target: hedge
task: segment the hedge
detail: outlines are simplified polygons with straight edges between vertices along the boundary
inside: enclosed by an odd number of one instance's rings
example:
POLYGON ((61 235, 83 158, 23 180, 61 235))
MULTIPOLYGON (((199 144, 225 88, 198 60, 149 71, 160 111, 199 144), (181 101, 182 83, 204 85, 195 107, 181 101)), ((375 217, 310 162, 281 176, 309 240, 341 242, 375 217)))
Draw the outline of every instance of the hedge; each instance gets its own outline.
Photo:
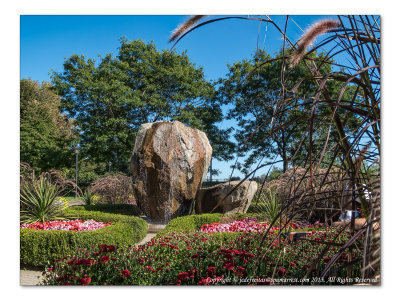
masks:
POLYGON ((106 227, 93 231, 80 231, 82 232, 55 230, 44 231, 29 229, 20 229, 20 260, 21 264, 33 266, 43 266, 48 263, 52 263, 55 259, 60 259, 75 252, 80 248, 88 248, 94 245, 105 244, 112 245, 110 244, 131 245, 137 243, 143 239, 147 232, 147 223, 142 219, 134 216, 130 216, 106 213, 98 211, 90 211, 90 206, 87 211, 83 206, 78 207, 72 207, 65 210, 65 217, 69 219, 73 219, 77 218, 82 220, 91 219, 104 222, 111 222, 112 224, 106 227))
POLYGON ((70 213, 70 211, 82 210, 95 212, 96 211, 107 213, 108 213, 133 216, 140 216, 141 212, 139 208, 135 205, 129 204, 96 204, 96 205, 74 206, 68 208, 67 213, 70 213))

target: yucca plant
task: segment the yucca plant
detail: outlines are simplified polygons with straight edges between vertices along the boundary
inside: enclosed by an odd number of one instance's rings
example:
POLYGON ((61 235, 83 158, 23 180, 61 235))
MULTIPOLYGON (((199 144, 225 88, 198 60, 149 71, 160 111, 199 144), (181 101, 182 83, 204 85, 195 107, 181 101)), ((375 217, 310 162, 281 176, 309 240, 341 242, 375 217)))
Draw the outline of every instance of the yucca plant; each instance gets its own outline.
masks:
POLYGON ((21 221, 24 223, 44 222, 52 220, 62 219, 61 215, 63 211, 63 204, 58 202, 58 196, 60 192, 60 188, 53 184, 43 176, 37 181, 25 183, 21 190, 21 203, 23 208, 21 211, 21 221))
POLYGON ((87 188, 83 194, 82 199, 84 201, 85 205, 92 205, 96 204, 97 201, 99 197, 95 195, 93 191, 89 188, 87 188))
POLYGON ((261 213, 265 215, 270 223, 275 220, 276 220, 282 207, 279 197, 274 189, 267 189, 269 190, 264 190, 260 192, 257 196, 257 199, 254 199, 256 205, 255 205, 257 213, 261 213))
POLYGON ((62 215, 65 207, 64 202, 59 200, 66 194, 72 191, 76 192, 80 195, 80 189, 72 181, 66 180, 62 177, 58 171, 54 170, 36 176, 32 168, 27 164, 21 164, 21 177, 20 200, 20 217, 22 223, 46 222, 52 220, 56 220, 63 219, 62 215))

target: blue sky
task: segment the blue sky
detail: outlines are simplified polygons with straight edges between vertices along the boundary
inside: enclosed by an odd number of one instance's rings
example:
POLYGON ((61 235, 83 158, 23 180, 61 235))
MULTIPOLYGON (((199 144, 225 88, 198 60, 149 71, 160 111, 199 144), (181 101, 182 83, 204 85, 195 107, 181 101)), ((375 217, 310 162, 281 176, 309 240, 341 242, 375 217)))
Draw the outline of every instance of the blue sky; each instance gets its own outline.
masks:
MULTIPOLYGON (((82 54, 90 58, 95 58, 99 55, 103 56, 107 53, 117 53, 120 37, 125 36, 130 40, 141 39, 147 42, 153 41, 158 49, 169 49, 172 45, 168 43, 171 32, 180 24, 186 20, 189 16, 177 15, 82 15, 21 15, 20 20, 20 77, 40 81, 50 81, 49 71, 62 71, 62 66, 65 59, 73 54, 82 54)), ((227 65, 250 57, 257 47, 261 48, 272 54, 280 49, 282 42, 281 36, 272 25, 255 21, 233 19, 221 21, 207 25, 192 32, 181 40, 175 48, 179 52, 186 50, 192 62, 203 67, 206 78, 210 80, 215 80, 226 75, 227 71, 227 65)), ((293 41, 297 40, 308 26, 326 16, 295 16, 288 21, 288 35, 293 41)), ((222 173, 217 177, 226 179, 231 173, 230 166, 235 161, 227 162, 213 161, 213 167, 219 169, 222 173)), ((269 17, 283 28, 286 17, 282 15, 269 17)), ((236 125, 233 121, 227 121, 220 125, 224 128, 236 125)), ((236 172, 233 176, 243 176, 236 172)), ((265 169, 258 174, 266 173, 265 169)))

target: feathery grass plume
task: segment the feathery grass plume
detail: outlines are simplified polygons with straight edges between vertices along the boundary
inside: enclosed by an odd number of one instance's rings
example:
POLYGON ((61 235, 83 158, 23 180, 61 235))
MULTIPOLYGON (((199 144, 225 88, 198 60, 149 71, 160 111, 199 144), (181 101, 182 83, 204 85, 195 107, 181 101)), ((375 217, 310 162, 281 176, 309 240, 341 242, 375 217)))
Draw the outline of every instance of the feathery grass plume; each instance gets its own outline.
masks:
POLYGON ((185 22, 177 27, 172 34, 170 40, 169 38, 169 42, 171 42, 175 40, 181 35, 185 32, 190 28, 195 25, 198 21, 204 17, 206 16, 204 15, 196 15, 192 16, 185 22))
POLYGON ((293 67, 297 65, 303 56, 306 50, 313 42, 318 36, 325 33, 331 29, 337 28, 340 24, 339 22, 331 19, 327 19, 325 20, 319 21, 313 24, 304 34, 298 42, 298 46, 293 55, 291 59, 291 66, 293 67))

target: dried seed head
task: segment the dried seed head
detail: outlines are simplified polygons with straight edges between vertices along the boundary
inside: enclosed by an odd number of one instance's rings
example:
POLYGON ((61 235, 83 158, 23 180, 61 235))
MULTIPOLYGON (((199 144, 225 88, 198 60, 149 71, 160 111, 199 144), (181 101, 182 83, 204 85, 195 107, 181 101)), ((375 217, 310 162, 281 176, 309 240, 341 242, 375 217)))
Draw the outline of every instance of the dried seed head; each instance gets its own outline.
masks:
POLYGON ((291 62, 292 67, 296 66, 299 62, 303 56, 306 50, 313 42, 318 36, 327 32, 331 29, 337 28, 340 24, 339 22, 331 19, 327 19, 315 23, 307 30, 298 42, 298 46, 294 53, 292 57, 291 62))
POLYGON ((206 16, 204 15, 195 15, 193 16, 192 16, 185 22, 177 27, 172 34, 170 39, 169 42, 171 42, 175 40, 185 32, 193 26, 201 19, 206 16))

